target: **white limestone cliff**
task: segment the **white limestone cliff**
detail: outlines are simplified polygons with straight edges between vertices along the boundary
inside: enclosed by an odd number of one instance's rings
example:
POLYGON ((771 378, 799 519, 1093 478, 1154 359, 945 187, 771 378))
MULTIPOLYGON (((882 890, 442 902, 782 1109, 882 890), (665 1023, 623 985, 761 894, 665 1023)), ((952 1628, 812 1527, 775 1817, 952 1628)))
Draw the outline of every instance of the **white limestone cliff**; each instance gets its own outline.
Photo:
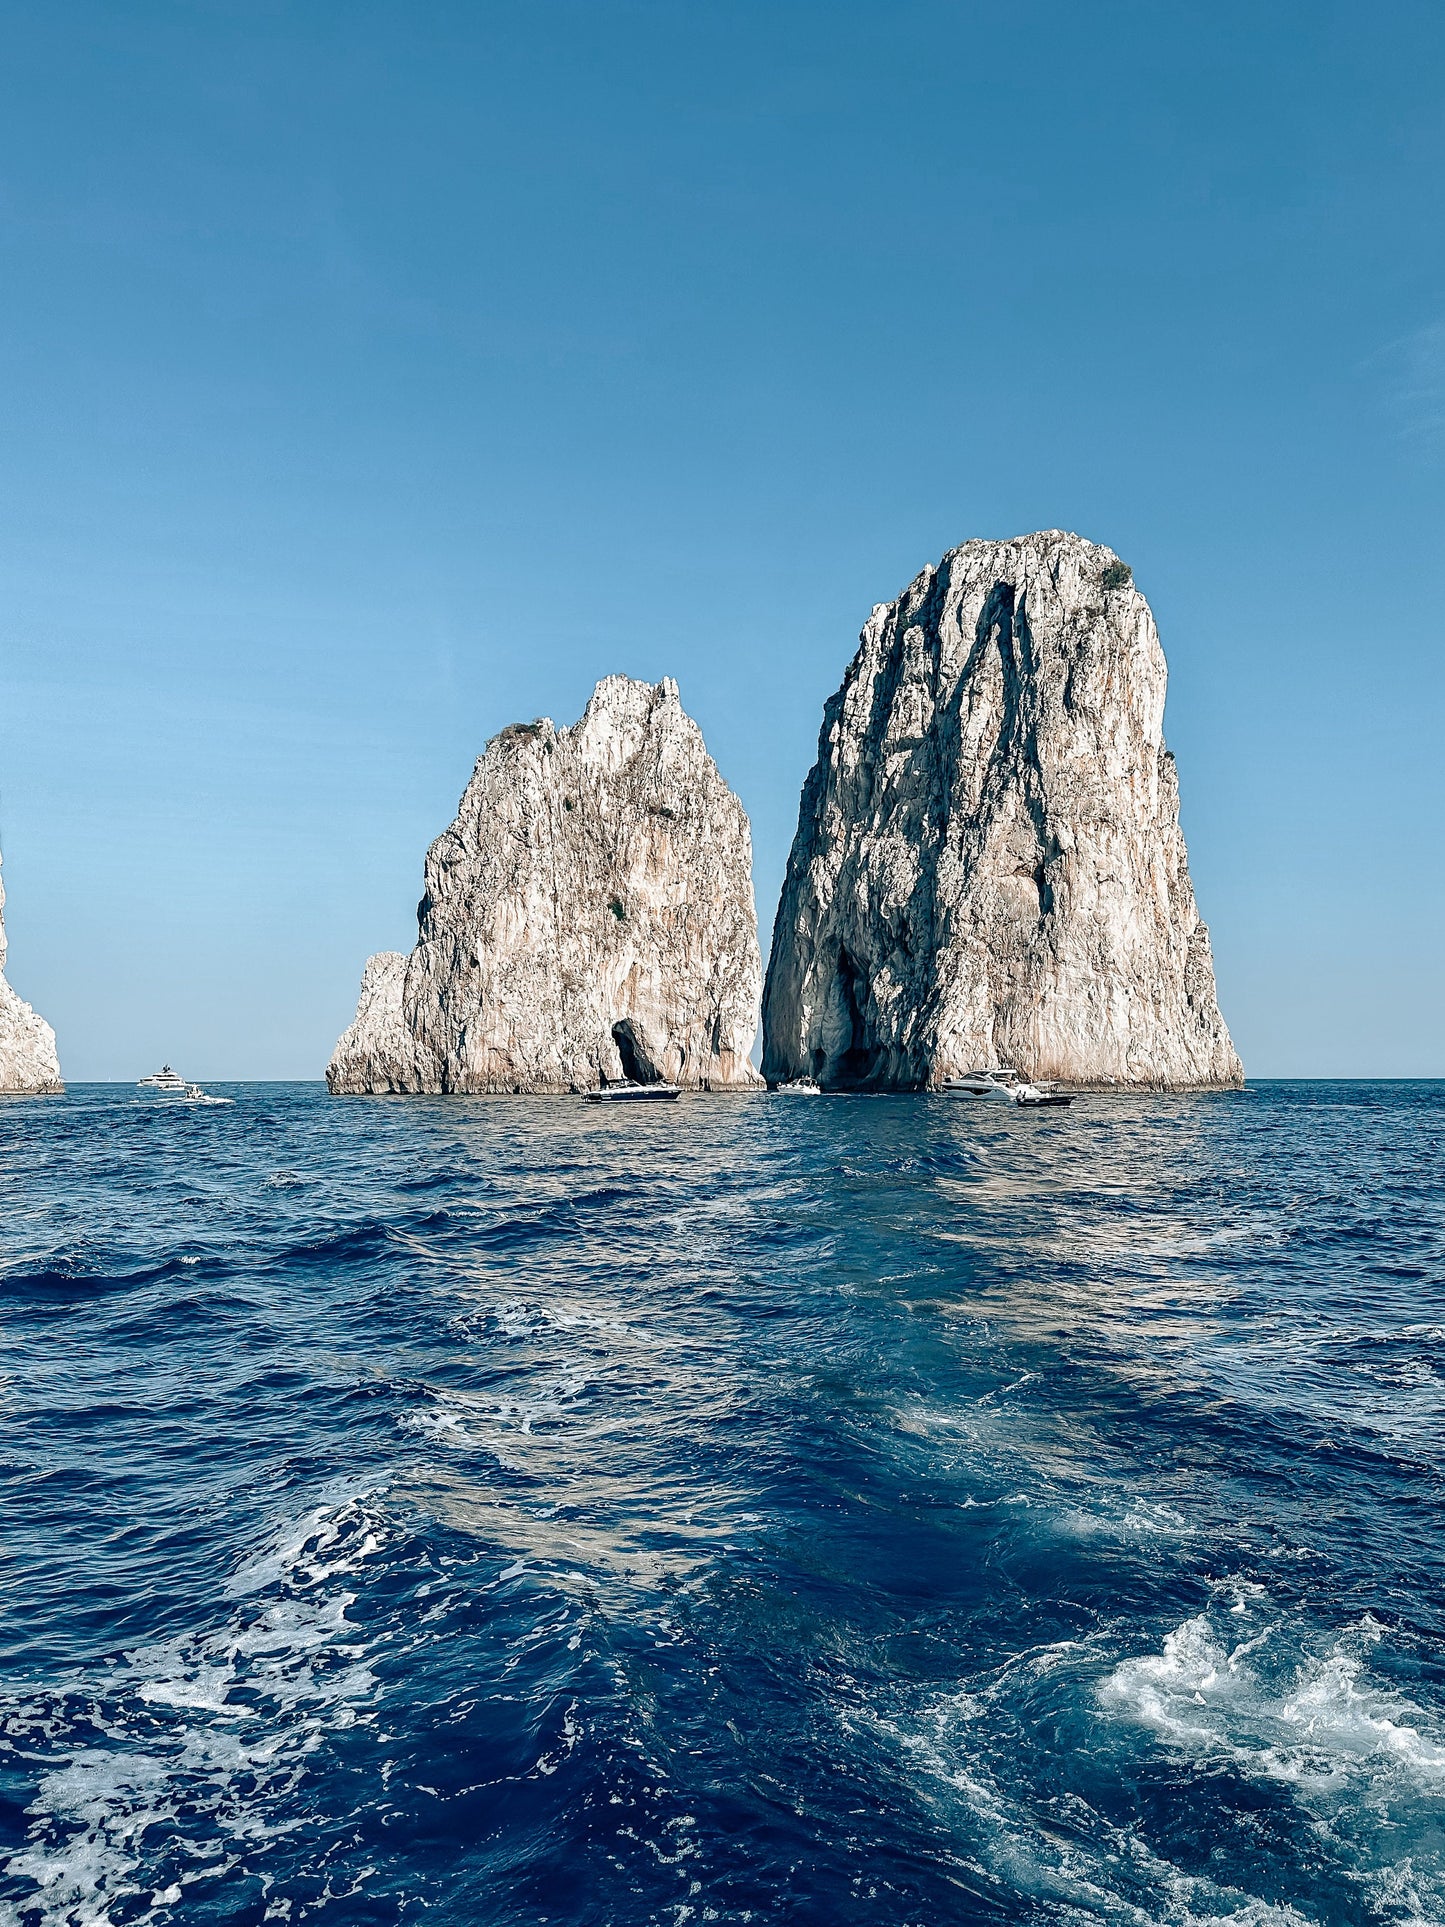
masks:
POLYGON ((559 730, 548 720, 506 728, 488 744, 463 795, 456 820, 428 851, 417 947, 407 956, 384 952, 367 962, 356 1018, 336 1046, 326 1077, 332 1092, 566 1092, 626 1076, 712 1089, 746 1089, 759 1084, 748 1055, 756 1032, 761 979, 747 814, 723 780, 669 678, 655 686, 614 675, 599 682, 579 723, 559 730))
POLYGON ((0 1094, 54 1094, 63 1090, 54 1031, 11 987, 3 977, 8 948, 3 923, 4 887, 0 880, 0 1094))
POLYGON ((983 1067, 1008 1065, 1029 1076, 1090 1085, 1178 1088, 1238 1085, 1244 1076, 1217 1004, 1208 931, 1197 913, 1179 821, 1176 767, 1162 740, 1166 669, 1150 607, 1113 551, 1052 530, 1007 541, 969 541, 923 571, 895 603, 875 606, 840 690, 826 706, 817 762, 807 781, 774 933, 764 1004, 764 1076, 775 1082, 810 1074, 831 1087, 920 1088, 983 1067))
POLYGON ((397 1092, 436 1088, 435 1082, 424 1082, 415 1041, 404 1017, 402 997, 409 957, 404 953, 386 952, 373 955, 364 966, 356 1016, 338 1041, 327 1071, 327 1082, 333 1092, 397 1092))

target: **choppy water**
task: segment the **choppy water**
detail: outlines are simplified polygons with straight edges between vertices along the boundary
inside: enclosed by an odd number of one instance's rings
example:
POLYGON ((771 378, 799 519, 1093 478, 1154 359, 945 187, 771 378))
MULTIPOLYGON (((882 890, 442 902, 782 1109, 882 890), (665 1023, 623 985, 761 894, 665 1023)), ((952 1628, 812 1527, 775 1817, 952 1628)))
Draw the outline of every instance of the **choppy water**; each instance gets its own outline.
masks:
POLYGON ((328 1100, 316 1086, 233 1086, 234 1106, 205 1111, 110 1087, 0 1106, 3 1355, 0 1784, 4 1922, 656 1923, 1417 1922, 1445 1920, 1445 1428, 1445 1085, 1269 1085, 1248 1096, 1087 1100, 1053 1115, 940 1099, 712 1099, 623 1116, 570 1101, 328 1100))

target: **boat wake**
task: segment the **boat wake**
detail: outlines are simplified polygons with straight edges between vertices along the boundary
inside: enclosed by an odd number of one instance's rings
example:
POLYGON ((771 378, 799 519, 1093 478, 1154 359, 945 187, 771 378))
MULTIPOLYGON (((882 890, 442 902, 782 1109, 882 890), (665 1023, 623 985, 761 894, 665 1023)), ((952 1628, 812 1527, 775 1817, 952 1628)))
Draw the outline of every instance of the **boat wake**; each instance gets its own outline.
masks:
POLYGON ((235 1605, 225 1623, 136 1648, 109 1666, 45 1689, 11 1689, 3 1699, 5 1753, 38 1774, 25 1842, 7 1861, 1 1918, 17 1927, 73 1927, 76 1922, 139 1922, 171 1920, 175 1909, 223 1891, 231 1908, 243 1887, 265 1891, 268 1853, 282 1843, 288 1878, 302 1887, 325 1885, 321 1842, 308 1868, 303 1783, 316 1765, 319 1746, 370 1714, 376 1690, 364 1631, 347 1617, 356 1595, 348 1584, 381 1550, 393 1530, 374 1493, 359 1493, 319 1506, 280 1529, 271 1545, 230 1583, 235 1605))
POLYGON ((1445 1459, 1439 1420, 1445 1373, 1445 1086, 1101 1099, 1042 1129, 987 1092, 862 1103, 707 1102, 630 1116, 624 1131, 580 1101, 334 1102, 310 1087, 255 1087, 217 1127, 171 1096, 92 1089, 0 1114, 0 1333, 7 1424, 0 1487, 16 1583, 0 1589, 0 1925, 14 1927, 247 1927, 312 1920, 445 1927, 757 1927, 765 1919, 864 1927, 1433 1927, 1445 1922, 1445 1555, 1432 1528, 1445 1459))

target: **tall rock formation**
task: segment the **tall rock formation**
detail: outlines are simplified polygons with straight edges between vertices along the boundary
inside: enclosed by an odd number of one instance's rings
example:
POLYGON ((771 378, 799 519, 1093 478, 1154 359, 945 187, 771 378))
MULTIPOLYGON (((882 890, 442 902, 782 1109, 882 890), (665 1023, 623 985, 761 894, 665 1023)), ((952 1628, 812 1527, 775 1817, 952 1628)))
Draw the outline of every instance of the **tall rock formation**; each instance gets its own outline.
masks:
POLYGON ((655 686, 614 675, 599 682, 579 723, 559 731, 548 719, 506 728, 488 744, 463 795, 457 819, 428 851, 417 946, 409 956, 381 953, 367 963, 356 1019, 337 1044, 326 1077, 332 1092, 566 1092, 625 1076, 713 1089, 754 1087, 759 1081, 748 1056, 756 1030, 761 973, 752 889, 750 828, 742 805, 725 784, 669 678, 655 686))
POLYGON ((0 880, 0 1094, 54 1094, 63 1090, 54 1030, 14 992, 3 976, 8 947, 3 924, 4 886, 0 880))
POLYGON ((826 705, 817 761, 807 781, 777 918, 764 1001, 764 1074, 771 1082, 809 1074, 836 1088, 915 1088, 986 1066, 1010 1065, 1026 1075, 1082 1084, 1184 1088, 1239 1085, 1243 1074, 1217 1004, 1208 933, 1197 912, 1179 826, 1177 771, 1161 735, 1167 671, 1149 606, 1116 555, 1074 535, 1053 530, 1008 541, 969 541, 923 571, 895 603, 875 606, 840 690, 826 705))

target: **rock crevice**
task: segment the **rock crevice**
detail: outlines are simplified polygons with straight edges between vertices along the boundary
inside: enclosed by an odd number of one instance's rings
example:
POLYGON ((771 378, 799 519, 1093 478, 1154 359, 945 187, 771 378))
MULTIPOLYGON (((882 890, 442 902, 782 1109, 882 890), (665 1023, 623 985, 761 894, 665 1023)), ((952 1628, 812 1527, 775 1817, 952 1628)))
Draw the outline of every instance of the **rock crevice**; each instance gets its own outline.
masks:
POLYGON ((761 975, 751 877, 751 836, 746 813, 722 779, 671 680, 652 685, 613 675, 599 683, 578 724, 559 730, 546 719, 501 730, 479 759, 452 826, 430 846, 414 951, 376 955, 366 966, 356 1018, 339 1041, 326 1075, 333 1092, 552 1092, 594 1088, 605 1079, 668 1080, 694 1088, 749 1088, 759 1081, 748 1057, 756 1030, 761 975))
POLYGON ((923 572, 895 602, 875 607, 840 690, 826 705, 817 762, 807 781, 775 928, 763 1008, 765 1076, 772 1082, 811 1075, 836 1088, 920 1088, 987 1065, 1077 1084, 1178 1088, 1238 1085, 1243 1074, 1218 1007, 1208 933, 1197 912, 1179 823, 1177 773, 1162 738, 1166 669, 1151 611, 1117 555, 1071 534, 1052 531, 1003 542, 969 541, 923 572))

